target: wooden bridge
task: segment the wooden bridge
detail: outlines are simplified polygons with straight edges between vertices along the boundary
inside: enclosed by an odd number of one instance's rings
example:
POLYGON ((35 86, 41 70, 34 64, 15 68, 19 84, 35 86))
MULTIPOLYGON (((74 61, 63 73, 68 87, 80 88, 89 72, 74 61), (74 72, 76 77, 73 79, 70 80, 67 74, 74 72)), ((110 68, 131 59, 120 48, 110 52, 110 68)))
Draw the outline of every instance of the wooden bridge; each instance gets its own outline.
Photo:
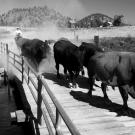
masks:
POLYGON ((67 88, 64 78, 59 81, 54 73, 45 73, 42 75, 38 75, 33 69, 30 65, 25 58, 21 57, 8 49, 8 45, 4 44, 1 44, 1 53, 6 56, 7 62, 7 73, 10 68, 14 68, 14 73, 20 80, 24 89, 25 94, 31 109, 31 113, 26 113, 27 117, 28 117, 27 121, 31 121, 34 128, 35 135, 89 135, 93 134, 98 135, 135 135, 135 101, 129 97, 128 103, 129 107, 129 111, 122 111, 121 107, 123 103, 120 95, 118 89, 112 90, 109 86, 107 92, 109 97, 112 102, 108 103, 108 102, 104 100, 100 86, 100 82, 96 82, 97 86, 93 87, 96 89, 93 92, 93 97, 91 98, 86 94, 88 91, 87 77, 79 77, 77 81, 78 81, 79 87, 76 89, 71 89, 67 88))

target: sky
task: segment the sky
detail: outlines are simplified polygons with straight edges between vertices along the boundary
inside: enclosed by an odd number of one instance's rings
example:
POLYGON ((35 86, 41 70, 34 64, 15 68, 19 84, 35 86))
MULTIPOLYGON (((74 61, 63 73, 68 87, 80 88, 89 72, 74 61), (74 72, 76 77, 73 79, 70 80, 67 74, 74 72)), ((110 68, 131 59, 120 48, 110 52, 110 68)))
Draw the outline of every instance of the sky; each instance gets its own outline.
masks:
POLYGON ((0 0, 0 14, 1 14, 10 10, 14 8, 24 8, 36 6, 42 6, 46 5, 50 8, 55 10, 59 12, 65 16, 67 16, 78 19, 82 19, 84 17, 94 13, 102 13, 107 15, 113 18, 115 14, 116 15, 124 15, 124 21, 128 23, 135 24, 135 0, 0 0))

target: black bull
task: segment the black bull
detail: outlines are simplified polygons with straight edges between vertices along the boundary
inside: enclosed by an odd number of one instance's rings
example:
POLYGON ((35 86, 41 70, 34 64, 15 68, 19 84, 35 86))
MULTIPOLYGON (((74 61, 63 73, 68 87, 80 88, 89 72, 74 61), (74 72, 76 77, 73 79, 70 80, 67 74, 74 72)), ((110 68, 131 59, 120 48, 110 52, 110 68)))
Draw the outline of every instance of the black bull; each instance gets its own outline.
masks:
POLYGON ((21 55, 24 56, 32 61, 37 70, 38 70, 38 67, 40 63, 42 60, 47 58, 51 55, 50 48, 46 40, 45 42, 44 42, 38 39, 28 39, 20 37, 16 38, 15 39, 16 43, 18 48, 19 48, 20 51, 21 49, 21 55))
POLYGON ((72 83, 73 87, 76 87, 75 79, 79 74, 80 71, 83 71, 83 67, 82 62, 80 58, 81 53, 78 47, 69 41, 67 40, 61 40, 57 41, 54 45, 54 56, 56 64, 57 74, 58 79, 60 77, 59 70, 59 64, 63 65, 64 69, 64 72, 67 76, 67 72, 68 70, 70 77, 69 75, 70 79, 71 83, 72 83))
MULTIPOLYGON (((85 61, 85 57, 84 58, 85 64, 87 64, 88 74, 89 78, 89 82, 90 86, 88 94, 91 96, 92 95, 92 91, 95 78, 101 81, 102 83, 102 89, 104 96, 104 97, 108 98, 107 94, 106 93, 106 87, 107 85, 114 86, 114 87, 117 86, 118 87, 123 100, 123 106, 124 108, 128 108, 127 102, 128 98, 128 94, 130 94, 131 97, 135 98, 135 53, 133 52, 108 52, 98 51, 92 48, 89 48, 89 57, 88 61, 85 61)), ((83 56, 87 56, 86 53, 86 47, 83 45, 81 45, 80 48, 83 53, 83 56)))

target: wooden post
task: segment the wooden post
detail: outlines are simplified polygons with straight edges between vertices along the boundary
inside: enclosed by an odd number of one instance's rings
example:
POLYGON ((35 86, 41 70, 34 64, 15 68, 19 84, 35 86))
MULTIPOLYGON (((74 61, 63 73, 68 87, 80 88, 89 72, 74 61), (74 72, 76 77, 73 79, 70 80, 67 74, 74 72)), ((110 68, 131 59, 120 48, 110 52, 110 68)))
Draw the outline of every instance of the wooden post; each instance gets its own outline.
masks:
POLYGON ((94 42, 96 46, 99 46, 99 36, 94 36, 94 42))
POLYGON ((15 53, 14 55, 14 66, 15 64, 15 53))
POLYGON ((57 108, 56 109, 56 126, 55 124, 56 131, 56 135, 59 135, 58 131, 59 133, 60 131, 60 127, 61 121, 61 117, 57 108))
POLYGON ((2 52, 2 45, 4 44, 1 44, 1 54, 2 52))
POLYGON ((9 81, 8 72, 9 68, 8 70, 9 66, 9 55, 8 44, 6 44, 6 72, 5 73, 7 74, 5 74, 7 78, 7 84, 8 94, 9 98, 11 96, 10 93, 9 81))
POLYGON ((2 41, 0 47, 0 51, 2 54, 2 41))
POLYGON ((22 83, 23 85, 24 77, 24 58, 22 56, 22 83))
POLYGON ((8 73, 8 69, 9 65, 8 66, 9 62, 9 53, 8 48, 8 44, 6 44, 6 51, 7 63, 7 71, 8 73))
POLYGON ((29 85, 29 80, 30 76, 29 78, 30 70, 29 65, 28 67, 28 74, 27 72, 28 78, 28 83, 29 85))
POLYGON ((42 104, 42 95, 41 97, 42 88, 41 75, 39 75, 37 79, 38 79, 38 85, 37 94, 38 92, 37 96, 38 94, 37 99, 37 119, 39 124, 42 125, 42 112, 41 108, 42 104))

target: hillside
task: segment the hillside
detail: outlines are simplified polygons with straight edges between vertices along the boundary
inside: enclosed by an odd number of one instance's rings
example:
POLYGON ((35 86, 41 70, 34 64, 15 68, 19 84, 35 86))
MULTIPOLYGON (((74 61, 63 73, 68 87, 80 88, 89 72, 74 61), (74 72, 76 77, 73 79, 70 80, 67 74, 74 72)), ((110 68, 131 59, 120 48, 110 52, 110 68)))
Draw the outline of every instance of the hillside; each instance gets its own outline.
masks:
POLYGON ((86 27, 84 28, 93 27, 98 27, 103 24, 103 23, 107 21, 112 22, 113 22, 113 19, 110 17, 106 15, 98 13, 90 15, 86 17, 85 17, 77 22, 77 25, 80 27, 86 27))
POLYGON ((20 9, 16 8, 9 11, 8 12, 1 15, 0 16, 0 25, 3 26, 7 26, 5 25, 12 26, 22 26, 27 27, 25 26, 30 27, 39 26, 47 24, 48 22, 51 23, 55 24, 62 27, 67 25, 69 18, 67 17, 62 16, 60 13, 55 11, 56 10, 50 9, 46 6, 42 7, 40 7, 26 8, 20 9))

